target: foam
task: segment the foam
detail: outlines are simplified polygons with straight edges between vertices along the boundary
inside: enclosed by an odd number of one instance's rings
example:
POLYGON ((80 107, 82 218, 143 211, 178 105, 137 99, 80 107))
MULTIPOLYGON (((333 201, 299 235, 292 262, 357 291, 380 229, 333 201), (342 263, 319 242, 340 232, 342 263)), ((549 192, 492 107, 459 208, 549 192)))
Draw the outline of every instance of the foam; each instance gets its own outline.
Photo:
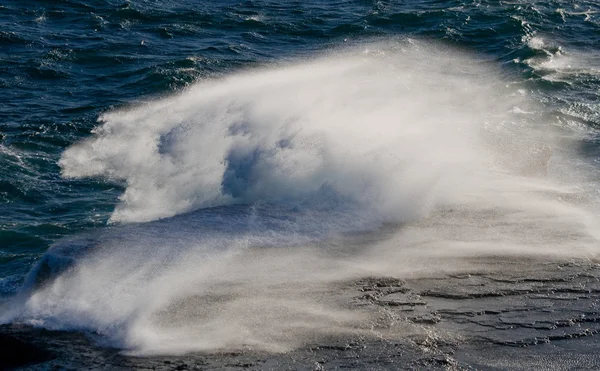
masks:
POLYGON ((564 50, 558 43, 539 36, 523 37, 523 42, 531 49, 540 53, 540 54, 527 59, 523 61, 540 74, 542 78, 549 81, 565 83, 570 85, 572 81, 576 81, 573 76, 581 77, 587 75, 593 78, 597 77, 600 72, 599 65, 600 61, 595 53, 590 53, 584 50, 578 50, 574 49, 564 50))
POLYGON ((92 137, 67 149, 59 162, 65 177, 99 177, 126 182, 126 190, 110 222, 142 222, 171 216, 201 208, 238 203, 264 202, 304 204, 321 203, 335 198, 346 205, 353 204, 397 220, 406 220, 420 216, 444 197, 452 199, 481 186, 473 176, 477 172, 489 172, 489 151, 482 150, 479 138, 483 123, 495 125, 511 120, 510 111, 515 103, 502 95, 503 83, 491 71, 466 57, 427 47, 388 45, 371 45, 349 52, 271 69, 250 71, 214 81, 203 81, 176 96, 157 100, 134 108, 104 114, 92 137), (462 192, 452 186, 458 182, 466 189, 462 192))
POLYGON ((284 351, 333 335, 402 336, 420 330, 397 323, 387 331, 377 327, 373 314, 351 306, 338 285, 366 275, 425 276, 471 269, 468 257, 508 255, 569 256, 597 253, 599 220, 589 209, 598 203, 593 193, 585 190, 586 175, 577 173, 574 148, 556 135, 534 102, 505 83, 498 71, 471 55, 413 40, 369 44, 291 64, 244 72, 220 79, 202 81, 178 95, 102 115, 93 136, 65 150, 60 162, 64 177, 97 177, 124 182, 127 188, 110 219, 116 225, 95 235, 57 243, 32 272, 28 285, 0 317, 0 322, 22 322, 53 329, 81 330, 99 334, 105 343, 138 355, 245 349, 284 351))

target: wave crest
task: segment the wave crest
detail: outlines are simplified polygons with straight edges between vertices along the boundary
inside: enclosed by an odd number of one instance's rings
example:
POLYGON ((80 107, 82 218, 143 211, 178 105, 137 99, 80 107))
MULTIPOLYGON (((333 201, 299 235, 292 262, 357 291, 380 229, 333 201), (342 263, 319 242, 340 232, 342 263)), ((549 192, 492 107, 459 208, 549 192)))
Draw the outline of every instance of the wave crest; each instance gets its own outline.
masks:
POLYGON ((152 220, 211 206, 259 201, 313 206, 356 207, 374 212, 384 218, 403 220, 420 216, 434 204, 459 197, 463 189, 482 185, 473 176, 489 169, 488 151, 482 148, 480 137, 482 128, 497 126, 508 120, 515 100, 502 98, 503 85, 493 72, 464 55, 409 42, 370 45, 296 64, 246 72, 218 80, 202 81, 177 96, 157 100, 131 109, 103 114, 93 136, 67 149, 59 162, 65 177, 96 177, 124 180, 128 186, 111 218, 111 222, 138 222, 152 220))

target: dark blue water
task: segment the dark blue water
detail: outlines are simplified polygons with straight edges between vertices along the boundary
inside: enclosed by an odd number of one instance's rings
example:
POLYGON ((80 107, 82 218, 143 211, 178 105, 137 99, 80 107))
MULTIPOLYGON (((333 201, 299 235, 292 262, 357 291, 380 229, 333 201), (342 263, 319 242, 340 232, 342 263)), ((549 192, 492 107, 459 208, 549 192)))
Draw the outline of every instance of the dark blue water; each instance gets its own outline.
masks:
MULTIPOLYGON (((349 45, 389 40, 419 40, 466 53, 500 74, 506 83, 515 86, 543 107, 544 124, 580 134, 580 158, 592 166, 600 150, 596 133, 600 123, 600 5, 595 1, 333 1, 206 1, 186 0, 171 2, 153 0, 109 1, 64 0, 56 1, 20 1, 0 0, 0 292, 6 296, 17 292, 29 270, 56 241, 117 228, 120 223, 108 224, 130 179, 108 172, 98 176, 62 176, 59 161, 65 149, 90 136, 102 113, 117 111, 184 90, 196 82, 226 76, 241 71, 289 63, 349 45)), ((244 173, 246 157, 233 170, 233 180, 223 180, 224 192, 235 198, 240 191, 235 179, 251 182, 252 174, 244 173)), ((232 229, 236 229, 226 210, 190 219, 204 225, 224 219, 232 229)), ((135 220, 144 222, 221 203, 182 207, 172 212, 135 220)), ((294 229, 295 233, 302 233, 310 223, 294 229)), ((264 152, 255 152, 253 159, 262 158, 264 152)), ((156 238, 160 238, 162 227, 156 227, 156 238)), ((182 139, 175 132, 174 141, 182 139)))

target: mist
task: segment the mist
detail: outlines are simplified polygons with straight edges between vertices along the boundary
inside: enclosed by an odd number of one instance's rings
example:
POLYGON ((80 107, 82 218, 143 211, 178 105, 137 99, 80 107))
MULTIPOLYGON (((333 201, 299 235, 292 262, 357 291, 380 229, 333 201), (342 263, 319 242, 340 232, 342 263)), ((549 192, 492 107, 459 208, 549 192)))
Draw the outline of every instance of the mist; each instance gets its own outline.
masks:
POLYGON ((348 334, 379 337, 408 335, 423 329, 397 321, 386 322, 379 313, 355 307, 344 288, 363 277, 380 276, 401 278, 439 275, 477 269, 473 257, 514 256, 566 257, 594 255, 598 244, 598 221, 593 209, 597 196, 585 190, 586 168, 562 165, 578 153, 567 131, 549 125, 538 104, 481 57, 415 39, 364 44, 299 60, 198 82, 181 93, 103 114, 92 136, 68 148, 59 160, 63 176, 70 178, 94 177, 124 183, 125 189, 105 231, 58 242, 32 271, 27 286, 0 318, 3 323, 18 321, 53 329, 76 329, 99 335, 99 341, 137 355, 249 349, 273 352, 286 351, 327 337, 348 334))

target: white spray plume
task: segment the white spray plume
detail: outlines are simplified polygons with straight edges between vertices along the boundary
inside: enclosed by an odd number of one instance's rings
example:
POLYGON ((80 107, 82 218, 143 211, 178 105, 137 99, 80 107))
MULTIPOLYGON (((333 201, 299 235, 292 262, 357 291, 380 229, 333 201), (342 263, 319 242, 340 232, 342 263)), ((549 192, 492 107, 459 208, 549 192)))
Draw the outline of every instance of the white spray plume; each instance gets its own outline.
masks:
POLYGON ((421 216, 437 203, 453 201, 489 186, 492 159, 479 138, 484 125, 497 126, 509 121, 516 100, 507 98, 504 84, 488 68, 450 50, 435 51, 427 46, 378 44, 290 66, 248 72, 213 81, 200 82, 179 95, 142 105, 132 109, 104 114, 92 137, 66 150, 60 162, 65 177, 97 177, 124 180, 127 187, 120 204, 111 217, 111 222, 143 222, 171 216, 201 208, 236 203, 266 202, 304 205, 336 201, 380 214, 383 218, 401 221, 421 216))
MULTIPOLYGON (((51 328, 88 330, 103 334, 112 344, 138 354, 173 353, 246 348, 281 352, 325 336, 352 333, 384 335, 375 328, 373 315, 347 305, 349 298, 338 297, 335 283, 367 275, 418 276, 468 269, 467 256, 510 254, 572 254, 593 251, 598 242, 596 217, 577 203, 591 200, 551 180, 547 174, 566 174, 570 169, 553 170, 557 158, 570 153, 539 118, 534 104, 508 86, 492 67, 451 49, 414 41, 371 44, 290 65, 270 67, 214 80, 202 81, 178 95, 103 115, 93 136, 67 149, 59 162, 66 177, 97 177, 125 181, 126 190, 110 221, 115 222, 154 222, 116 226, 100 235, 82 254, 80 245, 60 242, 31 274, 36 275, 62 259, 71 264, 44 285, 23 295, 3 317, 1 321, 21 321, 51 328)), ((416 330, 396 326, 394 336, 416 330)))

